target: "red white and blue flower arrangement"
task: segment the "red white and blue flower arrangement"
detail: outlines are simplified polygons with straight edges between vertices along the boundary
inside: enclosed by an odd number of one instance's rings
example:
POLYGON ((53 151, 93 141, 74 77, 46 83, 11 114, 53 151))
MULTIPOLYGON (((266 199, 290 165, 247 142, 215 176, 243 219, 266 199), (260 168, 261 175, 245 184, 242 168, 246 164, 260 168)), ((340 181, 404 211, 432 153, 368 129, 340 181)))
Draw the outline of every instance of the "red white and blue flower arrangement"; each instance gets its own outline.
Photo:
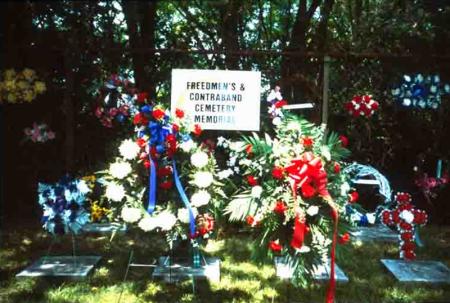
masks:
POLYGON ((98 173, 102 180, 105 190, 104 197, 109 204, 114 220, 121 221, 147 232, 164 232, 168 240, 173 241, 177 239, 190 239, 195 249, 198 245, 198 240, 208 238, 214 229, 214 219, 213 212, 220 201, 219 197, 222 193, 216 177, 216 163, 212 151, 204 144, 199 144, 194 141, 201 135, 202 131, 199 125, 191 126, 184 116, 184 112, 179 109, 174 110, 174 116, 162 105, 152 105, 144 103, 137 114, 132 118, 135 126, 135 137, 124 140, 120 145, 119 150, 120 155, 114 162, 110 164, 109 169, 98 173))
POLYGON ((325 136, 323 130, 301 118, 283 112, 283 118, 275 128, 275 138, 270 137, 267 133, 262 139, 256 133, 236 142, 221 138, 217 144, 229 151, 230 158, 228 162, 229 168, 220 174, 228 175, 235 174, 238 191, 225 210, 231 221, 244 221, 256 235, 254 256, 258 259, 282 256, 294 270, 293 281, 298 284, 304 284, 318 269, 329 263, 331 253, 331 269, 330 290, 328 294, 328 302, 334 295, 334 265, 335 243, 347 243, 350 238, 345 224, 338 224, 339 214, 344 212, 348 197, 347 175, 341 173, 341 159, 349 153, 336 134, 325 136))
POLYGON ((416 256, 415 251, 416 245, 415 243, 416 227, 426 225, 428 217, 425 211, 417 209, 411 204, 412 198, 409 193, 399 192, 394 197, 394 199, 397 204, 393 210, 385 210, 381 213, 382 223, 387 226, 394 227, 398 230, 400 243, 399 247, 400 249, 400 258, 407 260, 413 260, 416 256))
POLYGON ((407 108, 428 109, 437 109, 441 103, 441 96, 450 93, 450 85, 441 83, 439 75, 428 75, 424 76, 421 74, 417 74, 412 76, 408 75, 404 75, 401 83, 400 83, 391 90, 392 95, 399 105, 407 108))
POLYGON ((77 234, 85 224, 90 221, 90 215, 85 208, 86 195, 91 191, 84 180, 70 179, 67 175, 58 182, 54 184, 38 183, 38 192, 39 196, 38 201, 43 209, 42 221, 44 229, 53 234, 59 235, 69 233, 77 234))

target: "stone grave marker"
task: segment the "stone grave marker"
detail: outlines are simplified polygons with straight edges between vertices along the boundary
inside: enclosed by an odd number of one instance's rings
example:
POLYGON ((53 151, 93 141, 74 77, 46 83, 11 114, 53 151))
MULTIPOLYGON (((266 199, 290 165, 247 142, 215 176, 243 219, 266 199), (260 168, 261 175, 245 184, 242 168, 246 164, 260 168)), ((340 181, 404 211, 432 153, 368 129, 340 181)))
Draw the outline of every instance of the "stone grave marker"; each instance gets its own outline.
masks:
POLYGON ((216 282, 220 282, 220 259, 216 258, 204 258, 204 262, 200 268, 194 268, 185 262, 170 264, 170 257, 164 256, 159 258, 159 263, 155 268, 152 275, 153 278, 162 278, 166 282, 172 283, 177 282, 184 279, 191 278, 206 278, 211 281, 216 282))
POLYGON ((436 283, 450 283, 450 271, 448 267, 441 262, 435 261, 411 261, 388 259, 382 259, 381 261, 386 267, 395 277, 398 281, 403 282, 413 282, 436 283))
POLYGON ((59 277, 82 278, 87 277, 101 258, 100 256, 46 256, 42 257, 15 276, 18 277, 59 277))
MULTIPOLYGON (((276 271, 276 275, 282 279, 288 279, 292 278, 293 274, 293 269, 285 262, 285 258, 281 257, 275 257, 274 259, 276 271)), ((329 280, 330 272, 330 264, 328 264, 316 267, 313 276, 315 280, 322 281, 329 280)), ((346 283, 350 280, 348 278, 339 266, 335 263, 335 276, 336 282, 346 283)))
POLYGON ((350 233, 354 239, 364 242, 378 241, 391 242, 398 242, 398 234, 382 224, 377 224, 372 226, 362 226, 355 228, 355 230, 350 233))

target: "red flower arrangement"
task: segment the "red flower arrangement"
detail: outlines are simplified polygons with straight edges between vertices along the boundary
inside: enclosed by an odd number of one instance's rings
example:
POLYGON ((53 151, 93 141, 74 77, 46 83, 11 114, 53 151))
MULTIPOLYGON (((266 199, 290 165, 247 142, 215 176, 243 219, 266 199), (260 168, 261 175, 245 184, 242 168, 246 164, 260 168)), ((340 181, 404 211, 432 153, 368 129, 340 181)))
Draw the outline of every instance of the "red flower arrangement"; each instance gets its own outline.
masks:
POLYGON ((415 259, 416 256, 414 251, 416 247, 414 241, 414 234, 416 226, 422 226, 426 224, 427 220, 427 215, 425 211, 417 209, 411 204, 412 199, 410 193, 398 192, 394 198, 397 203, 396 207, 392 210, 384 210, 381 214, 382 223, 387 226, 396 226, 396 227, 400 234, 400 257, 406 260, 410 260, 415 259))
POLYGON ((359 96, 354 96, 352 100, 344 104, 345 109, 347 110, 349 114, 353 115, 353 117, 357 117, 362 116, 369 117, 373 115, 378 108, 379 107, 379 103, 373 99, 371 95, 365 95, 361 96, 357 95, 359 96))

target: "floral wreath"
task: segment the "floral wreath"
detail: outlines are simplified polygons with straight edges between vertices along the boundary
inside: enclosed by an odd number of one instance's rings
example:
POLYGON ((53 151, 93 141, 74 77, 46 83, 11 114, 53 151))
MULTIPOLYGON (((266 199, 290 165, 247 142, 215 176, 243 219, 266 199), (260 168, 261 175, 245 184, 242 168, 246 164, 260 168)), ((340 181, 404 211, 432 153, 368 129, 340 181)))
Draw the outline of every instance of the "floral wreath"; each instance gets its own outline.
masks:
POLYGON ((105 127, 112 128, 114 122, 121 124, 128 120, 133 110, 133 105, 136 100, 143 101, 142 98, 148 97, 148 95, 142 94, 136 94, 136 89, 131 81, 115 74, 113 74, 106 82, 99 94, 99 102, 95 109, 95 115, 105 127))
POLYGON ((441 103, 441 96, 450 93, 450 84, 441 84, 439 75, 429 75, 424 77, 421 73, 414 76, 404 75, 403 80, 397 87, 393 88, 391 92, 394 98, 399 105, 409 108, 428 109, 437 109, 441 103))
POLYGON ((89 213, 85 210, 84 205, 86 199, 86 195, 91 191, 84 180, 72 180, 66 176, 55 184, 38 183, 38 201, 43 209, 42 221, 44 229, 53 234, 78 233, 84 225, 90 221, 89 213))
POLYGON ((411 204, 412 198, 409 193, 399 192, 395 195, 394 199, 397 204, 395 208, 391 210, 384 210, 381 214, 383 224, 389 227, 395 226, 399 233, 399 240, 400 258, 407 260, 411 260, 415 259, 416 255, 414 251, 416 246, 414 242, 416 235, 416 228, 419 226, 424 226, 427 222, 428 217, 425 211, 417 209, 411 204))
POLYGON ((132 120, 135 127, 136 139, 126 139, 120 144, 119 151, 120 155, 115 162, 110 164, 109 169, 99 173, 105 188, 104 197, 109 203, 113 218, 131 224, 136 224, 142 231, 160 231, 168 234, 168 239, 172 241, 178 238, 185 239, 190 238, 194 248, 198 247, 198 241, 209 237, 214 227, 214 218, 212 214, 221 199, 220 194, 219 184, 216 180, 216 161, 210 148, 204 144, 197 144, 194 139, 200 136, 202 131, 199 125, 191 126, 184 118, 184 112, 180 109, 176 109, 173 115, 161 105, 143 104, 132 120), (187 182, 182 182, 182 177, 187 178, 187 182))
POLYGON ((348 113, 354 117, 364 116, 365 117, 370 117, 375 113, 379 106, 379 103, 373 99, 371 95, 357 95, 352 98, 352 100, 344 104, 345 109, 349 112, 348 113))
POLYGON ((44 143, 51 140, 55 139, 55 133, 49 129, 48 125, 44 123, 38 124, 35 121, 32 128, 24 128, 25 140, 33 141, 31 142, 36 143, 44 143))
POLYGON ((381 211, 391 206, 391 199, 392 191, 389 182, 386 177, 373 167, 368 165, 363 165, 355 162, 345 167, 343 171, 347 174, 352 177, 352 182, 364 177, 370 176, 379 182, 379 194, 384 198, 384 202, 382 205, 378 205, 374 212, 368 212, 359 205, 356 204, 359 198, 359 194, 355 189, 351 189, 348 186, 349 198, 345 210, 349 221, 354 223, 359 226, 365 226, 374 224, 379 221, 381 211))
POLYGON ((251 136, 245 137, 240 141, 232 141, 220 138, 218 145, 229 151, 228 169, 220 173, 231 175, 232 173, 237 175, 236 182, 241 182, 239 191, 224 209, 231 221, 244 221, 258 235, 255 243, 256 257, 267 257, 284 256, 294 269, 293 280, 297 283, 301 283, 314 272, 314 268, 329 261, 328 251, 331 245, 331 273, 329 297, 334 293, 334 248, 339 234, 339 243, 346 243, 350 238, 343 225, 337 226, 338 214, 343 212, 347 197, 347 191, 341 196, 341 187, 347 180, 346 175, 341 173, 340 161, 348 152, 337 135, 333 134, 326 138, 321 128, 317 127, 303 119, 287 113, 283 113, 284 118, 275 128, 275 137, 271 138, 267 133, 262 139, 255 133, 251 136))
POLYGON ((39 80, 34 70, 27 68, 20 72, 16 72, 14 69, 8 69, 3 72, 3 78, 0 82, 0 104, 4 102, 9 103, 17 103, 32 102, 39 94, 43 94, 46 90, 45 82, 39 80))

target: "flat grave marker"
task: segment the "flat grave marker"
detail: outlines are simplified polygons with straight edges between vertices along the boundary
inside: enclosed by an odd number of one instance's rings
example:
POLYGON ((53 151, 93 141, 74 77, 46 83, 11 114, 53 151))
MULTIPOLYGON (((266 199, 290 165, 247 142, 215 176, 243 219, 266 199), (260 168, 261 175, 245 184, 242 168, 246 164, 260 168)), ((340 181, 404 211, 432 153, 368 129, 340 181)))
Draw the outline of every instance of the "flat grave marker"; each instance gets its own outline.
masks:
POLYGON ((435 261, 409 261, 394 259, 381 259, 381 261, 386 267, 395 277, 398 281, 403 282, 414 282, 437 283, 450 283, 450 271, 448 267, 441 262, 435 261))
POLYGON ((159 258, 159 264, 155 268, 152 275, 153 278, 162 278, 166 282, 170 283, 177 282, 184 279, 189 278, 206 278, 211 281, 216 282, 220 282, 220 259, 216 258, 204 258, 204 264, 199 268, 194 268, 183 262, 177 263, 170 265, 170 257, 164 256, 159 258))
POLYGON ((398 234, 393 231, 386 226, 379 224, 371 226, 365 226, 357 227, 354 231, 350 232, 351 236, 357 240, 364 242, 376 241, 393 242, 398 242, 398 234))

